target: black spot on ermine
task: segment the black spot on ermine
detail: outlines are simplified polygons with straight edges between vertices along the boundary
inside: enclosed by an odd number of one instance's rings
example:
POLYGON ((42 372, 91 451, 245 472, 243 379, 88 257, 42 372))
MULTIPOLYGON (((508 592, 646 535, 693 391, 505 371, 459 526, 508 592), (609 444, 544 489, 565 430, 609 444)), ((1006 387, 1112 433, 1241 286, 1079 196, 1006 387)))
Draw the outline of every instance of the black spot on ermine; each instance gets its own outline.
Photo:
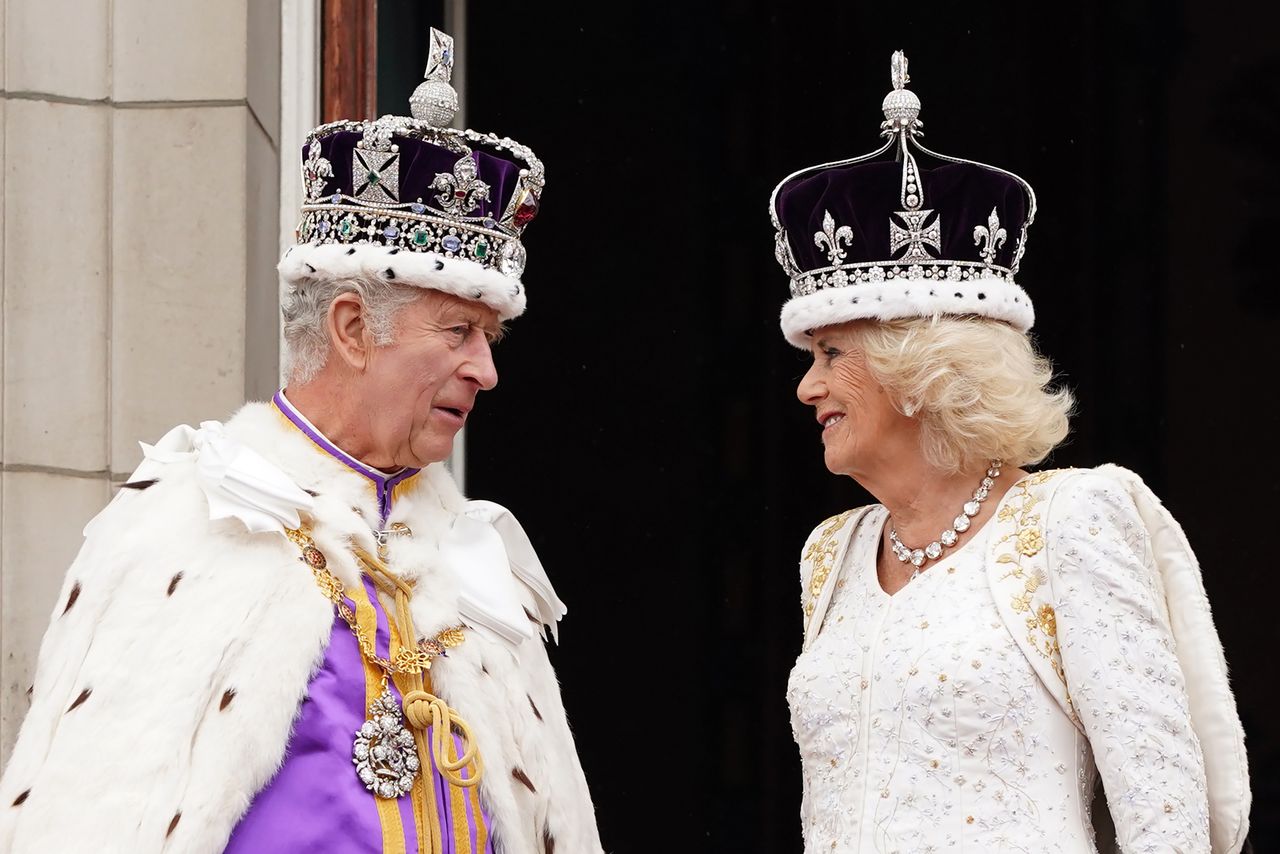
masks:
POLYGON ((66 711, 69 713, 84 703, 88 699, 92 692, 92 689, 86 687, 66 711))
POLYGON ((536 794, 536 788, 525 772, 518 767, 512 768, 512 776, 528 788, 530 792, 536 794))
POLYGON ((66 604, 62 613, 64 615, 72 608, 78 599, 81 592, 81 584, 77 581, 70 592, 66 604))

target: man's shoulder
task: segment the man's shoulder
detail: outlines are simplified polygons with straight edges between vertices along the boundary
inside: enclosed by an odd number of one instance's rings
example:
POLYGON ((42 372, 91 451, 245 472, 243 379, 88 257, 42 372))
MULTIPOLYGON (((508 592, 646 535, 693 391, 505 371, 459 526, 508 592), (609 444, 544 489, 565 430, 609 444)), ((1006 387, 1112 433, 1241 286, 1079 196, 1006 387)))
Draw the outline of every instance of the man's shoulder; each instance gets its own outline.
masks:
POLYGON ((84 529, 86 544, 116 541, 122 545, 134 544, 143 549, 160 538, 169 543, 193 543, 218 533, 209 516, 207 500, 199 485, 193 465, 166 465, 163 471, 142 476, 135 475, 115 488, 116 493, 112 500, 84 529))
MULTIPOLYGON (((194 456, 184 442, 173 438, 178 432, 199 433, 192 428, 179 426, 172 429, 152 445, 144 444, 144 460, 122 483, 114 484, 112 501, 85 527, 85 538, 106 536, 172 534, 189 537, 235 532, 236 528, 210 518, 208 499, 200 481, 201 475, 194 456), (170 448, 170 444, 183 446, 170 448)), ((223 426, 227 435, 250 447, 257 446, 258 452, 269 459, 281 432, 277 414, 269 403, 249 402, 235 412, 223 426)), ((204 422, 203 427, 214 422, 204 422)))

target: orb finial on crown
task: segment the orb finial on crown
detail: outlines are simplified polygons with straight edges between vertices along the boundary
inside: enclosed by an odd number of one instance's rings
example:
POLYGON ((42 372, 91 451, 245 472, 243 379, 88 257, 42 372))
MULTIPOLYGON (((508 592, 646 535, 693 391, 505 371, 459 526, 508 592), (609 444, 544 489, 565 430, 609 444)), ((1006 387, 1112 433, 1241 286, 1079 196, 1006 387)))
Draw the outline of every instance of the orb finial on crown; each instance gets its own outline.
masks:
POLYGON ((885 129, 894 131, 905 130, 914 131, 921 105, 920 101, 916 95, 905 87, 910 81, 907 58, 904 52, 900 50, 894 52, 891 59, 891 76, 893 89, 885 98, 881 106, 886 120, 885 129))
POLYGON ((415 90, 410 99, 411 114, 416 119, 437 127, 449 127, 458 109, 458 94, 450 84, 454 55, 454 43, 452 37, 433 27, 430 31, 430 45, 428 62, 424 75, 425 79, 415 90))

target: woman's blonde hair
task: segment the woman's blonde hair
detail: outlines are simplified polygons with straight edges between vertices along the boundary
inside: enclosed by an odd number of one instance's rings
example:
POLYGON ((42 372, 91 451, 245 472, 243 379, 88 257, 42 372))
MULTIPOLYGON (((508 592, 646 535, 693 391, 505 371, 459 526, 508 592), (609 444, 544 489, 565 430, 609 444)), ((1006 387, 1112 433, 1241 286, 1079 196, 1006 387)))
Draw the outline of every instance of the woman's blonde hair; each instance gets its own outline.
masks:
POLYGON ((902 413, 919 419, 922 426, 922 451, 930 465, 952 474, 984 468, 989 460, 998 459, 1013 467, 1039 463, 1067 436, 1075 399, 1067 389, 1053 387, 1054 372, 1049 360, 1037 352, 1029 337, 1001 321, 984 318, 940 316, 855 324, 855 338, 869 368, 902 413))

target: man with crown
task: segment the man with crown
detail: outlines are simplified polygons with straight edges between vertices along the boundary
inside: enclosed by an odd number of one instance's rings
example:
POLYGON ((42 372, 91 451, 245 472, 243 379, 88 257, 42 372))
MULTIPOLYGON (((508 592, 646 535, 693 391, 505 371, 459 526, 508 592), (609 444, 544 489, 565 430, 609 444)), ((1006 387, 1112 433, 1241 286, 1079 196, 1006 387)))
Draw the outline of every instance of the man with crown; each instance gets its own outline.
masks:
POLYGON ((800 170, 780 182, 770 203, 778 257, 792 284, 780 321, 787 341, 813 355, 796 395, 814 410, 828 470, 857 480, 879 503, 838 514, 816 527, 800 554, 804 643, 789 680, 788 698, 803 770, 802 826, 806 852, 1036 851, 1075 854, 1154 852, 1239 852, 1247 835, 1250 794, 1242 732, 1196 559, 1179 525, 1137 475, 1117 466, 1028 472, 1066 437, 1073 401, 1027 334, 1035 318, 1027 292, 1015 281, 1037 204, 1029 184, 1006 170, 929 151, 920 143, 919 99, 908 88, 906 58, 900 51, 892 59, 893 89, 884 100, 883 146, 869 155, 800 170))
POLYGON ((544 180, 541 161, 511 139, 449 128, 458 97, 449 84, 453 40, 434 29, 427 78, 411 99, 413 116, 337 122, 313 130, 304 148, 306 193, 298 239, 279 264, 289 289, 284 311, 289 383, 270 403, 250 403, 227 422, 177 427, 158 442, 113 502, 89 524, 42 643, 26 721, 0 784, 0 850, 18 852, 400 852, 526 854, 601 852, 592 804, 543 641, 566 612, 519 523, 500 505, 463 499, 442 463, 481 392, 497 384, 491 344, 525 305, 523 232, 537 211, 544 180))

